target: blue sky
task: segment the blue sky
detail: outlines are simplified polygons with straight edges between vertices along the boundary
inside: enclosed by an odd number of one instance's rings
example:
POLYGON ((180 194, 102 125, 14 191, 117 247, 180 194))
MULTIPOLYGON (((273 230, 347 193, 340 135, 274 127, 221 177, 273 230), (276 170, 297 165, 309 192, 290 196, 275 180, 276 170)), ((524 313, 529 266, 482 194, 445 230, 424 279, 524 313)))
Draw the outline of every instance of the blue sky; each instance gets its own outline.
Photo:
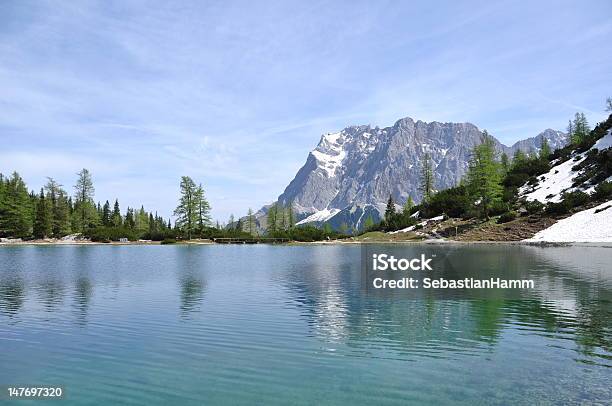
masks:
POLYGON ((0 3, 0 172, 19 171, 32 189, 41 187, 47 175, 55 177, 72 192, 76 171, 85 166, 93 173, 98 201, 118 197, 123 205, 141 205, 169 216, 177 202, 179 176, 187 175, 204 184, 216 219, 226 220, 230 213, 243 214, 275 199, 292 178, 322 134, 354 124, 390 125, 403 116, 428 121, 474 122, 508 144, 548 128, 563 129, 575 111, 584 111, 592 124, 604 118, 604 99, 612 94, 612 1, 461 1, 240 2, 52 1, 5 0, 0 3))

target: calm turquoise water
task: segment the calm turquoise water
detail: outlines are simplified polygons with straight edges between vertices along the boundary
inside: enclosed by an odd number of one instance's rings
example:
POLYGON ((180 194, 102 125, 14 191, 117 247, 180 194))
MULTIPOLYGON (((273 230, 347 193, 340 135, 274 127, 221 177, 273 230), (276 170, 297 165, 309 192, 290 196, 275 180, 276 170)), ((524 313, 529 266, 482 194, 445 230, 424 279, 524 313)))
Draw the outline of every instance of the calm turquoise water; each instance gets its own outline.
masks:
POLYGON ((0 384, 64 385, 67 398, 57 404, 132 404, 136 405, 225 404, 510 404, 610 403, 612 396, 612 248, 561 247, 553 248, 501 246, 463 247, 431 246, 427 250, 464 259, 466 265, 528 270, 564 294, 556 299, 423 300, 367 294, 361 287, 359 246, 42 246, 0 247, 0 384))

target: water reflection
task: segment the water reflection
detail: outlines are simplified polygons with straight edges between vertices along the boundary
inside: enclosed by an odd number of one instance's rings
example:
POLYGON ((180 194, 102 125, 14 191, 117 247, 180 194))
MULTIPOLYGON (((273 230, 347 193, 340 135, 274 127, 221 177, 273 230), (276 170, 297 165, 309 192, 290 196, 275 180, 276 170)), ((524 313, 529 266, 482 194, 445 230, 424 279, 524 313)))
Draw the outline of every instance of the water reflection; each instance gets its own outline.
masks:
POLYGON ((89 278, 85 276, 81 276, 76 279, 75 283, 74 292, 74 307, 77 319, 77 324, 84 326, 87 322, 87 315, 89 307, 93 292, 93 285, 89 278))
POLYGON ((294 301, 302 310, 314 335, 329 344, 340 338, 358 354, 375 355, 383 351, 393 351, 396 358, 431 357, 453 357, 463 353, 480 353, 491 345, 495 345, 508 330, 516 330, 563 340, 571 339, 576 343, 575 351, 584 356, 578 361, 610 366, 610 342, 612 323, 612 306, 611 273, 606 262, 596 259, 609 258, 612 250, 599 247, 562 247, 563 258, 546 248, 526 247, 471 247, 411 248, 419 251, 430 249, 438 252, 451 266, 440 271, 447 276, 458 274, 463 270, 479 267, 503 270, 504 275, 526 274, 537 280, 536 286, 546 286, 533 294, 509 297, 502 292, 492 292, 487 298, 466 300, 404 297, 399 294, 373 294, 361 288, 360 268, 354 264, 359 252, 349 253, 351 266, 342 264, 347 262, 345 250, 334 255, 329 250, 324 257, 315 257, 296 266, 285 276, 283 283, 294 301), (585 266, 584 258, 594 258, 592 262, 585 266))
POLYGON ((206 285, 204 275, 206 271, 208 256, 202 253, 199 247, 186 246, 176 252, 175 260, 177 265, 176 270, 179 285, 180 297, 180 313, 182 318, 189 318, 190 314, 196 313, 200 311, 204 296, 204 291, 206 285))
POLYGON ((18 313, 23 306, 25 295, 25 287, 23 282, 20 278, 12 277, 0 278, 0 312, 12 318, 18 313))

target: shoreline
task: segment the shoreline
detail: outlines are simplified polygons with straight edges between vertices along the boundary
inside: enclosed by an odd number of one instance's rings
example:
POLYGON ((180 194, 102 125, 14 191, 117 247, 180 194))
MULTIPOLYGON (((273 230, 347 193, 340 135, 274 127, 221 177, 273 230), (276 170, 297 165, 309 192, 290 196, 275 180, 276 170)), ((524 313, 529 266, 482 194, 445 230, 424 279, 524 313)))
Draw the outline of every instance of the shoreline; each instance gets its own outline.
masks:
POLYGON ((579 245, 583 246, 612 247, 612 242, 608 241, 520 241, 494 241, 478 240, 470 241, 460 240, 430 239, 428 240, 372 240, 368 241, 358 240, 350 240, 346 241, 340 240, 306 242, 294 241, 286 243, 270 244, 263 243, 255 244, 247 244, 235 243, 231 244, 223 243, 218 243, 208 240, 181 241, 171 244, 163 244, 159 241, 108 242, 78 241, 47 241, 39 240, 7 242, 0 242, 0 247, 21 246, 125 246, 198 245, 273 245, 293 246, 314 245, 377 245, 381 244, 404 245, 511 245, 519 245, 541 247, 558 247, 579 245))

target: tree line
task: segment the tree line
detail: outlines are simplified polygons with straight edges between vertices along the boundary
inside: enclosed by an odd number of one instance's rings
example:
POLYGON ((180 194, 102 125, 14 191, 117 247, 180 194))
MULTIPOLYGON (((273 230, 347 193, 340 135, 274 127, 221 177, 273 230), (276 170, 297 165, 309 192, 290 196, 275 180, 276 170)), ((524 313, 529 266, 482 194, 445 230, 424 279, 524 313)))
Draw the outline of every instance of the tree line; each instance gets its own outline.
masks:
POLYGON ((206 197, 202 184, 196 184, 189 176, 182 176, 179 187, 180 198, 174 213, 175 219, 174 226, 170 218, 166 219, 154 212, 145 210, 144 205, 139 208, 128 207, 122 212, 118 199, 102 202, 94 202, 95 189, 91 173, 86 168, 78 172, 72 195, 54 179, 49 177, 39 192, 29 191, 25 182, 17 171, 8 176, 0 175, 0 237, 31 239, 60 238, 75 234, 97 241, 116 241, 123 238, 130 240, 145 239, 151 240, 205 238, 224 235, 232 232, 212 225, 210 213, 210 205, 206 197))

